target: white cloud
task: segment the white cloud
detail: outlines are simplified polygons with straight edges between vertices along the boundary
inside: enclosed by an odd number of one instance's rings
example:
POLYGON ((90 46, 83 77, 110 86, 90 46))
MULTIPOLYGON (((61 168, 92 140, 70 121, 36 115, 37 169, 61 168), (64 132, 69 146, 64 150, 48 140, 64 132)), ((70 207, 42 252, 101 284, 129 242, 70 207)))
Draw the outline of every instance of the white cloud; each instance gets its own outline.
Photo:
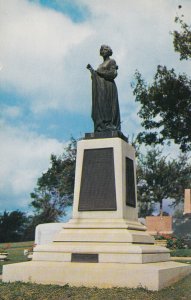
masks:
MULTIPOLYGON (((179 70, 190 73, 190 65, 186 62, 179 62, 178 56, 173 49, 172 38, 169 33, 175 27, 174 20, 179 2, 178 0, 163 0, 155 1, 149 0, 139 1, 110 0, 108 6, 108 0, 78 0, 77 5, 85 4, 91 13, 89 18, 83 23, 74 23, 65 15, 26 0, 1 0, 1 50, 0 59, 2 68, 1 73, 1 83, 5 86, 15 87, 17 91, 26 97, 33 112, 37 113, 51 109, 70 111, 76 111, 83 113, 90 111, 91 91, 89 74, 85 67, 88 63, 92 63, 96 68, 100 61, 99 54, 99 48, 102 43, 106 43, 112 46, 119 68, 119 75, 117 81, 121 104, 131 105, 133 98, 130 85, 135 69, 139 69, 146 78, 152 78, 157 64, 166 64, 170 67, 175 67, 179 70), (132 100, 127 103, 128 98, 132 100)), ((182 1, 183 8, 187 16, 191 10, 191 3, 187 1, 182 1)))
MULTIPOLYGON (((29 132, 26 128, 14 128, 2 122, 1 123, 0 140, 2 141, 0 149, 0 166, 1 164, 0 173, 0 193, 4 195, 6 200, 6 196, 10 194, 14 195, 18 200, 18 206, 20 206, 20 198, 23 198, 23 194, 27 194, 29 199, 29 194, 33 189, 35 187, 37 178, 41 175, 43 171, 47 170, 49 165, 50 157, 51 153, 61 154, 63 150, 63 144, 54 139, 48 139, 43 136, 39 136, 33 132, 29 132)), ((25 199, 25 206, 26 204, 28 199, 25 199)), ((6 204, 1 202, 1 206, 6 204)))
POLYGON ((4 86, 9 85, 17 89, 17 91, 31 100, 31 105, 35 111, 53 108, 58 109, 58 106, 64 102, 64 107, 70 107, 70 105, 65 97, 65 87, 68 91, 67 83, 67 77, 70 76, 65 68, 65 59, 67 54, 90 36, 91 30, 86 26, 73 24, 71 20, 67 17, 58 12, 43 8, 33 3, 23 0, 7 0, 1 2, 1 51, 0 58, 2 70, 1 71, 1 82, 4 86))
POLYGON ((12 105, 14 106, 2 105, 2 107, 0 107, 2 116, 5 118, 12 118, 12 119, 20 117, 22 114, 22 109, 20 107, 16 106, 12 105))

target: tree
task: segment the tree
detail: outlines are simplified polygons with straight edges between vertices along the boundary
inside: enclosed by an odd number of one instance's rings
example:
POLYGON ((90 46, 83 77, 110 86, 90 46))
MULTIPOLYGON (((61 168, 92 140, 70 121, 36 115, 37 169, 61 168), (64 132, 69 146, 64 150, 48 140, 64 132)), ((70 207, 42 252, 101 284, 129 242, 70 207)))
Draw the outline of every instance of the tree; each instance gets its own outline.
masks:
POLYGON ((156 74, 155 74, 153 83, 147 86, 140 74, 138 71, 135 75, 136 79, 136 85, 134 89, 135 100, 141 104, 141 107, 138 114, 143 120, 141 124, 147 131, 139 133, 137 137, 138 142, 148 144, 146 145, 159 144, 164 144, 165 140, 169 141, 174 140, 175 143, 180 145, 180 148, 183 152, 191 150, 191 80, 184 74, 176 76, 174 69, 169 70, 164 66, 158 66, 156 74))
POLYGON ((163 156, 161 151, 158 149, 153 147, 144 155, 140 154, 138 158, 137 175, 138 198, 139 208, 139 212, 140 216, 144 217, 152 214, 155 203, 159 203, 161 212, 162 212, 162 205, 164 200, 170 198, 174 200, 174 206, 183 201, 184 193, 184 188, 191 188, 191 166, 189 162, 186 154, 181 154, 178 159, 168 160, 166 156, 163 156))
POLYGON ((24 237, 24 233, 27 225, 28 224, 26 215, 25 213, 18 210, 10 212, 3 211, 5 212, 1 215, 0 216, 0 241, 1 243, 10 242, 15 242, 22 241, 24 237))
POLYGON ((180 60, 187 59, 185 60, 191 59, 191 26, 184 22, 183 19, 177 16, 175 19, 175 22, 180 25, 181 29, 181 31, 175 31, 172 33, 174 38, 173 42, 175 51, 180 53, 180 60))
MULTIPOLYGON (((136 70, 135 77, 136 84, 133 91, 136 98, 135 100, 141 104, 139 115, 143 120, 141 124, 146 130, 146 131, 139 133, 137 137, 138 142, 150 145, 154 143, 163 144, 166 140, 169 144, 171 140, 180 145, 180 149, 184 152, 191 150, 191 79, 185 74, 176 75, 174 69, 168 70, 166 66, 158 66, 152 84, 149 85, 145 83, 140 73, 136 70)), ((191 27, 186 24, 181 18, 176 17, 175 22, 181 25, 181 32, 175 31, 172 33, 174 38, 174 49, 180 53, 180 59, 187 59, 191 58, 191 27)))
POLYGON ((76 140, 72 138, 70 143, 61 156, 51 155, 51 165, 47 172, 43 173, 41 177, 37 180, 37 186, 31 194, 32 201, 31 205, 34 209, 35 214, 32 220, 33 227, 41 223, 52 222, 58 221, 60 217, 61 217, 65 214, 64 209, 67 205, 72 205, 73 197, 74 184, 75 172, 76 148, 76 140))

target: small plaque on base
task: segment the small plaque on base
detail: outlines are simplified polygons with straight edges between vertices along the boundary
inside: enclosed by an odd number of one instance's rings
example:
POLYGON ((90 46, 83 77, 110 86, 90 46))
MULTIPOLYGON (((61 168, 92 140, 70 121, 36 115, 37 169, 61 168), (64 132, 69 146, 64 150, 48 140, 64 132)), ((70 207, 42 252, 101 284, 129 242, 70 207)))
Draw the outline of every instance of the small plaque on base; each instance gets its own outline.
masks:
POLYGON ((75 262, 90 263, 98 263, 98 254, 94 254, 80 253, 72 253, 71 262, 75 262))

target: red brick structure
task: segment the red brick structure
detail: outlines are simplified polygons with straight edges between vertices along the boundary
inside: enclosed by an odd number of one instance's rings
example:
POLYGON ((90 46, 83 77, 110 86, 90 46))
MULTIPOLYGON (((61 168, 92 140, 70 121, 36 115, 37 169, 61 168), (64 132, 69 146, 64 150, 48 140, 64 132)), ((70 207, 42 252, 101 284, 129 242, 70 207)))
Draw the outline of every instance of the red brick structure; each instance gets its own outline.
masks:
POLYGON ((184 215, 187 214, 191 214, 191 189, 185 189, 184 202, 184 215))
POLYGON ((150 216, 146 217, 146 224, 147 230, 151 235, 164 234, 171 234, 173 233, 172 228, 172 216, 150 216))

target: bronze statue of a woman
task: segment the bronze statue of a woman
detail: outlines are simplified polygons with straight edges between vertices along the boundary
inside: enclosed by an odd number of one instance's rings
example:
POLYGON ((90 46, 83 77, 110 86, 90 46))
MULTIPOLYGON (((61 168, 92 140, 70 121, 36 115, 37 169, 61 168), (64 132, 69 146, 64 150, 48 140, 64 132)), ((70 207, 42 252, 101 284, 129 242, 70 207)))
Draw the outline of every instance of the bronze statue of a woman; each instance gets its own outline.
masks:
POLYGON ((100 49, 100 54, 103 58, 103 63, 99 66, 97 70, 93 69, 89 63, 87 67, 90 71, 92 75, 92 118, 94 122, 94 132, 109 131, 121 131, 120 119, 120 115, 118 99, 118 94, 116 85, 114 81, 117 75, 117 71, 118 67, 116 64, 115 60, 109 58, 112 54, 112 49, 106 45, 102 45, 100 49))

